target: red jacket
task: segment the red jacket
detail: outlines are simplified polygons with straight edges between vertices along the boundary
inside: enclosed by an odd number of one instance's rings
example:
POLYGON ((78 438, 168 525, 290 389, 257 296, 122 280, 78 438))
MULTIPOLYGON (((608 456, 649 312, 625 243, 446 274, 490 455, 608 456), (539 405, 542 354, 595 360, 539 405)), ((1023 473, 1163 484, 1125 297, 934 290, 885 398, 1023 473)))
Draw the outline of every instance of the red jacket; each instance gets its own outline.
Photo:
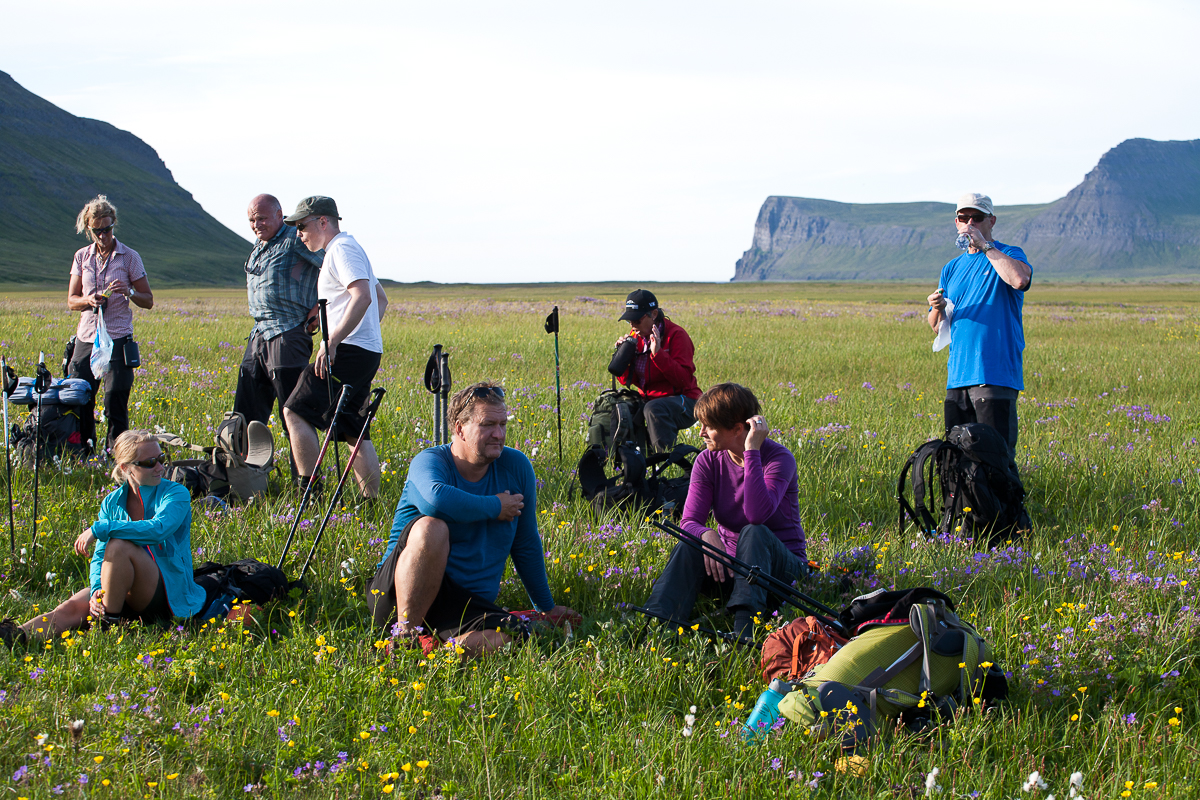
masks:
MULTIPOLYGON (((695 379, 694 346, 687 332, 680 326, 664 318, 663 323, 663 338, 658 353, 650 355, 644 386, 639 387, 643 395, 649 399, 682 395, 696 400, 702 393, 695 379)), ((632 363, 625 374, 617 378, 622 385, 636 384, 637 376, 635 367, 632 363)))

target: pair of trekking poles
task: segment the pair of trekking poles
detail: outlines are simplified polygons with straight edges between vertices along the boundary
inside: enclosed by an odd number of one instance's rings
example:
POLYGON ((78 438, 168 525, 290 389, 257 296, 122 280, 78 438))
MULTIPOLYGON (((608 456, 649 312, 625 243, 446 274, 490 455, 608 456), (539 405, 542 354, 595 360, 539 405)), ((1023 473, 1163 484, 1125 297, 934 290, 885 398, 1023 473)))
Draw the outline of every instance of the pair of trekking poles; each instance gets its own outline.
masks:
MULTIPOLYGON (((41 352, 37 366, 34 389, 37 396, 34 426, 33 468, 34 472, 32 526, 32 541, 30 555, 31 563, 36 552, 38 536, 37 529, 38 524, 40 471, 42 400, 43 395, 51 386, 52 376, 45 364, 45 353, 41 352)), ((10 552, 15 555, 15 522, 13 505, 11 451, 12 435, 8 413, 8 399, 17 388, 19 379, 16 374, 7 364, 5 359, 0 358, 0 377, 3 383, 3 417, 5 444, 6 478, 8 510, 10 533, 10 552)))
MULTIPOLYGON (((838 612, 785 582, 775 577, 758 565, 752 565, 693 535, 671 522, 663 520, 654 520, 654 525, 686 545, 692 547, 721 564, 734 574, 744 578, 751 585, 761 585, 769 593, 807 615, 813 616, 820 622, 849 639, 850 634, 839 618, 838 612)), ((716 631, 708 628, 696 627, 697 631, 715 639, 739 645, 755 646, 755 642, 731 632, 716 631)), ((639 606, 628 606, 634 610, 646 616, 674 625, 678 622, 639 606)))
MULTIPOLYGON (((323 516, 297 580, 303 580, 340 498, 366 436, 369 426, 375 417, 386 391, 383 387, 372 388, 370 401, 364 413, 365 421, 356 442, 349 455, 344 469, 339 469, 339 479, 323 516)), ((336 422, 353 391, 353 387, 343 383, 334 411, 333 421, 327 431, 312 473, 309 477, 277 565, 277 569, 282 569, 306 510, 315 493, 321 465, 332 443, 336 452, 336 422)))

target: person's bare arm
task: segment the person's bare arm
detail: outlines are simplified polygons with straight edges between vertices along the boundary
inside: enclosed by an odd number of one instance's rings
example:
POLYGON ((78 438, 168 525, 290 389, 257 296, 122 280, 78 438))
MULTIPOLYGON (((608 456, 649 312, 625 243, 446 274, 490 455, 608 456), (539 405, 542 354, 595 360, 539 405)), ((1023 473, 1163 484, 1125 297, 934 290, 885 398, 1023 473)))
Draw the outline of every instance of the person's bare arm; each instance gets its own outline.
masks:
POLYGON ((354 281, 347 286, 347 291, 350 295, 351 302, 342 318, 330 332, 329 341, 329 352, 332 358, 326 352, 324 342, 320 347, 314 363, 314 370, 318 378, 324 379, 328 368, 336 357, 336 351, 341 342, 359 325, 371 304, 370 283, 366 278, 354 281))
POLYGON ((990 263, 997 273, 1009 286, 1019 291, 1027 289, 1031 281, 1031 268, 1024 262, 1013 258, 1003 253, 995 246, 985 252, 990 263))
POLYGON ((944 310, 946 305, 946 301, 943 294, 943 290, 940 287, 936 292, 928 296, 928 301, 931 307, 927 318, 930 325, 933 330, 937 331, 940 324, 944 316, 944 310))
POLYGON ((150 310, 154 306, 154 297, 147 278, 143 276, 134 281, 132 291, 129 295, 130 302, 144 309, 150 310))
POLYGON ((83 288, 82 275, 71 275, 69 280, 68 305, 69 310, 78 312, 89 310, 102 304, 98 294, 83 295, 83 288))
POLYGON ((376 286, 376 296, 378 307, 378 315, 380 322, 384 318, 388 305, 388 300, 381 284, 377 283, 376 286))

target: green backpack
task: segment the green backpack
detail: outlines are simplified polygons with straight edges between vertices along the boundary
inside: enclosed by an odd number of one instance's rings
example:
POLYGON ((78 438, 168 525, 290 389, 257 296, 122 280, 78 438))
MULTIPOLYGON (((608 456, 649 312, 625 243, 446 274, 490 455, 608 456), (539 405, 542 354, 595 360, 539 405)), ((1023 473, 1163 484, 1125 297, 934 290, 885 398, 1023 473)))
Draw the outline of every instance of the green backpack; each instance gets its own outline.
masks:
POLYGON ((1003 672, 991 662, 991 647, 969 623, 964 622, 939 600, 912 604, 908 624, 879 625, 865 630, 798 682, 779 704, 780 713, 820 736, 841 735, 847 749, 874 734, 884 719, 900 719, 917 730, 936 718, 950 717, 959 706, 1004 697, 1008 686, 1003 672))

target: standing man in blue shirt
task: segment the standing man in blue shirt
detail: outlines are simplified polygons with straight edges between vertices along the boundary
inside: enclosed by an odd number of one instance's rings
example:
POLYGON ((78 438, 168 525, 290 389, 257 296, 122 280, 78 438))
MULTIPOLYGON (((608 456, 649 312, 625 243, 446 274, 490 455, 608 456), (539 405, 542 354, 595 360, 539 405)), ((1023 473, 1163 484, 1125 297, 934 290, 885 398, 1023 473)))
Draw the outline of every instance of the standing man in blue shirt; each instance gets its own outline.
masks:
POLYGON ((448 415, 453 434, 451 443, 426 449, 414 457, 394 518, 389 543, 366 597, 377 627, 397 622, 394 630, 398 636, 413 636, 420 631, 431 632, 443 640, 453 638, 469 658, 499 649, 512 640, 501 628, 521 630, 523 622, 495 604, 509 556, 535 607, 553 620, 579 616, 569 607, 556 605, 548 586, 542 544, 537 525, 536 481, 530 460, 520 451, 505 446, 507 413, 502 386, 484 381, 457 392, 450 401, 448 415))
MULTIPOLYGON (((248 422, 256 420, 266 424, 277 400, 280 406, 280 420, 286 436, 287 428, 282 409, 313 353, 312 333, 318 328, 317 283, 325 251, 311 252, 300 242, 295 227, 285 225, 280 202, 273 195, 261 194, 251 200, 248 210, 249 223, 258 240, 245 265, 249 311, 255 321, 240 365, 233 409, 243 414, 248 422)), ((296 475, 294 461, 291 472, 296 475)))
POLYGON ((996 220, 989 196, 968 192, 957 203, 956 224, 961 240, 967 242, 967 252, 948 262, 942 269, 938 290, 929 296, 928 322, 936 332, 947 313, 947 299, 952 303, 947 391, 944 405, 946 434, 956 425, 977 422, 992 426, 1005 438, 1013 463, 1018 433, 1016 404, 1019 393, 1024 388, 1022 357, 1024 342, 1022 319, 1023 296, 1030 286, 1033 271, 1022 249, 995 241, 991 236, 996 220))

